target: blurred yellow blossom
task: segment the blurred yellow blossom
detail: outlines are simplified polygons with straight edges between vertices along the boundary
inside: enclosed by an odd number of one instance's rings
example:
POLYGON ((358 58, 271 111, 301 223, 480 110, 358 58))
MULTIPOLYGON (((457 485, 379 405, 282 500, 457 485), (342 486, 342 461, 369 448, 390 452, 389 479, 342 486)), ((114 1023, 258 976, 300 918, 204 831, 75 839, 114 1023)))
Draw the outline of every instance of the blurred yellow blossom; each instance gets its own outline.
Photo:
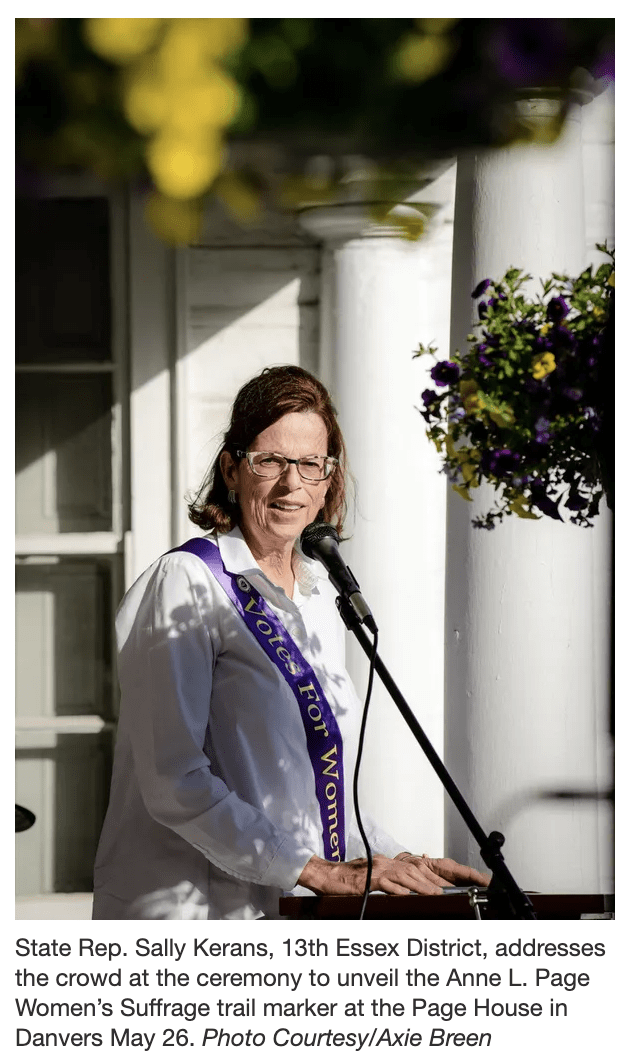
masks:
MULTIPOLYGON (((232 123, 240 108, 240 89, 233 77, 218 62, 246 41, 248 30, 247 20, 240 18, 174 18, 170 19, 86 19, 85 34, 88 44, 98 54, 125 67, 120 76, 123 111, 131 126, 142 136, 151 137, 145 146, 145 158, 156 187, 163 197, 152 201, 150 208, 155 215, 159 204, 162 217, 171 216, 165 203, 175 200, 195 199, 208 191, 222 169, 225 154, 220 132, 232 123)), ((178 224, 185 227, 195 212, 189 215, 178 214, 178 224)))
POLYGON ((180 199, 193 198, 203 193, 218 175, 223 163, 223 146, 218 137, 209 136, 201 137, 187 137, 178 132, 162 132, 151 141, 147 149, 147 163, 158 189, 169 197, 180 199))
POLYGON ((166 85, 155 73, 153 65, 134 70, 128 78, 123 97, 123 106, 125 114, 131 125, 140 133, 144 135, 154 132, 165 122, 169 108, 169 98, 166 85))
POLYGON ((179 81, 191 79, 199 71, 206 71, 213 60, 221 58, 245 41, 247 23, 242 19, 189 18, 173 20, 166 33, 158 54, 158 61, 160 72, 168 81, 175 83, 179 81))
POLYGON ((90 18, 85 20, 85 36, 90 47, 103 58, 122 65, 127 64, 145 53, 153 44, 159 31, 167 20, 163 18, 90 18))
POLYGON ((414 21, 424 33, 440 35, 449 31, 459 20, 458 18, 431 18, 419 18, 414 21))
POLYGON ((447 36, 432 34, 423 35, 417 34, 409 34, 403 41, 393 60, 395 73, 403 80, 413 82, 420 82, 428 79, 441 71, 447 64, 453 55, 455 47, 454 42, 447 36))

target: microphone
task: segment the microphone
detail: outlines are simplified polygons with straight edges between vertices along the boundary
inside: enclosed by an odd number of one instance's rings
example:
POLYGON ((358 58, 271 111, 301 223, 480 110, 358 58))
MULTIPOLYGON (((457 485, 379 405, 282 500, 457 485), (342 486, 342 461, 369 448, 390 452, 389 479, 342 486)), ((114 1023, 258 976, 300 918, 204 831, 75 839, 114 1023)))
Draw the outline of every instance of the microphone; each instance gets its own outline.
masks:
POLYGON ((300 540, 301 548, 308 557, 319 561, 326 567, 331 582, 338 592, 349 604, 359 622, 365 624, 373 633, 377 633, 377 627, 369 607, 361 593, 357 582, 340 554, 338 546, 340 542, 338 534, 332 525, 322 522, 313 522, 304 528, 300 540))

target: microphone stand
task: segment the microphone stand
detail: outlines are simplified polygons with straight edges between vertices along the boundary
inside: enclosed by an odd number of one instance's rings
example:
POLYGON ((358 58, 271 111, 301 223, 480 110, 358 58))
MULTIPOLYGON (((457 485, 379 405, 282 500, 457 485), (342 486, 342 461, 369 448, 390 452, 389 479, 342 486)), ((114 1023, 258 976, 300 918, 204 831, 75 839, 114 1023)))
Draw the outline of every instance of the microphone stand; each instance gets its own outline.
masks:
MULTIPOLYGON (((478 844, 482 859, 492 872, 492 880, 486 894, 487 907, 496 913, 496 917, 533 920, 537 917, 530 899, 520 888, 510 872, 500 851, 505 839, 499 831, 492 831, 488 836, 478 822, 394 681, 377 653, 374 662, 378 675, 442 783, 444 787, 478 844)), ((336 600, 336 605, 347 628, 352 631, 366 655, 371 658, 372 646, 359 618, 348 599, 340 594, 336 600)), ((477 917, 481 918, 478 905, 483 902, 473 894, 472 903, 477 917)))

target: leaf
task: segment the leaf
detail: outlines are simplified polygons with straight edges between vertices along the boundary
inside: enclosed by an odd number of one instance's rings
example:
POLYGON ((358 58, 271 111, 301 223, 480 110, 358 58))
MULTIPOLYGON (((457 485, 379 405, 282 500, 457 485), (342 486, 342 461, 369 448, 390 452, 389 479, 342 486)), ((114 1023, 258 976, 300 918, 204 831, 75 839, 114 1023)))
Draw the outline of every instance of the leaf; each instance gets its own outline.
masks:
POLYGON ((472 502, 472 498, 469 494, 466 487, 464 486, 453 484, 451 488, 461 496, 461 497, 470 502, 472 502))
POLYGON ((540 520, 540 516, 535 514, 526 507, 527 501, 523 495, 517 495, 513 501, 508 504, 508 509, 519 517, 522 518, 536 520, 540 520))
POLYGON ((417 351, 412 353, 414 358, 424 355, 436 355, 438 348, 431 344, 425 346, 420 342, 417 351))
POLYGON ((464 481, 465 488, 477 488, 479 485, 476 475, 477 475, 477 469, 476 465, 468 462, 461 463, 461 471, 464 481))
MULTIPOLYGON (((479 396, 487 413, 494 423, 502 428, 510 426, 514 423, 515 417, 511 408, 504 402, 500 403, 493 400, 493 399, 479 391, 479 396)), ((507 370, 507 364, 505 364, 505 370, 507 370)))

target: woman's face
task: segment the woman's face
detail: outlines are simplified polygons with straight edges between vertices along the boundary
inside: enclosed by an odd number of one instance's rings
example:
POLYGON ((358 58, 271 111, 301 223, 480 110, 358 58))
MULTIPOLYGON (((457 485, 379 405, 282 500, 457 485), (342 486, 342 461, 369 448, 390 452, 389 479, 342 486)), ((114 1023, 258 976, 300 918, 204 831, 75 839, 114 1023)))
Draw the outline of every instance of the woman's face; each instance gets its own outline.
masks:
MULTIPOLYGON (((303 481, 295 464, 288 464, 284 473, 276 479, 259 478, 250 469, 247 459, 242 458, 237 465, 226 451, 221 458, 221 468, 227 487, 235 491, 241 512, 241 527, 246 541, 264 555, 292 545, 306 526, 313 521, 324 505, 329 479, 317 482, 303 481)), ((294 459, 317 455, 326 455, 328 451, 327 429, 321 416, 314 412, 293 412, 287 414, 259 434, 249 446, 249 451, 272 452, 294 459)))

